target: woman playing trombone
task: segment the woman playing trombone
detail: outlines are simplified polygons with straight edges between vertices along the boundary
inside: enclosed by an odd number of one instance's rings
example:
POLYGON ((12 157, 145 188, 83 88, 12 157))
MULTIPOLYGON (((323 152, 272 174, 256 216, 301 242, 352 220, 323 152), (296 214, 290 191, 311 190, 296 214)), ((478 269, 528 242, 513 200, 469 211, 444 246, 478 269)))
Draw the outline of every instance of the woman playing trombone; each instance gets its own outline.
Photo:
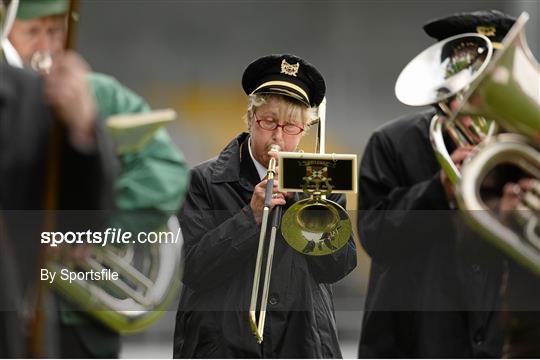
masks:
MULTIPOLYGON (((273 55, 260 58, 248 66, 243 75, 242 85, 248 97, 248 106, 245 118, 248 130, 233 139, 217 157, 193 168, 189 193, 179 216, 185 242, 185 269, 183 281, 185 286, 181 297, 176 323, 174 357, 261 358, 332 358, 341 357, 337 336, 330 284, 340 280, 357 265, 353 239, 339 251, 331 255, 315 257, 307 257, 288 247, 279 234, 276 242, 268 302, 264 340, 260 345, 251 332, 248 316, 250 296, 265 198, 268 166, 275 153, 269 150, 276 147, 283 151, 296 151, 308 123, 316 118, 315 108, 321 103, 325 92, 324 80, 316 67, 293 55, 273 55)), ((280 206, 287 207, 299 200, 301 196, 278 192, 275 185, 269 208, 280 206)), ((344 196, 330 196, 343 206, 344 196)))

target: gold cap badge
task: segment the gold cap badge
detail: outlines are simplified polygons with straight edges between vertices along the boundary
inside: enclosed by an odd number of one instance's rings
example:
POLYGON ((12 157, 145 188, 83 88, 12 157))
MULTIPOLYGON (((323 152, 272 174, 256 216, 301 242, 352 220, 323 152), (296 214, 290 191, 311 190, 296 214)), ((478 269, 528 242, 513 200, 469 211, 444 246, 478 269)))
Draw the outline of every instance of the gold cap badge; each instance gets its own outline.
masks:
POLYGON ((477 26, 476 30, 478 34, 484 35, 489 37, 491 36, 495 36, 496 32, 496 28, 493 26, 477 26))
POLYGON ((281 65, 281 73, 292 76, 296 77, 299 69, 299 63, 294 64, 290 64, 284 59, 283 58, 281 65))

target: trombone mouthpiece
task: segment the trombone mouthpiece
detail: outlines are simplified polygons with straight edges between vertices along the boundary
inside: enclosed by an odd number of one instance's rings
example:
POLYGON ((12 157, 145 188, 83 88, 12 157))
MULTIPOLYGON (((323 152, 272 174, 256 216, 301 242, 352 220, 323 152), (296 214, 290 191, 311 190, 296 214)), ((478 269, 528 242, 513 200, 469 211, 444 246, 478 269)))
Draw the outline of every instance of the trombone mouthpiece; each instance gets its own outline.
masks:
POLYGON ((269 151, 272 152, 279 152, 281 148, 280 146, 276 144, 272 144, 269 151))
POLYGON ((30 64, 32 69, 37 72, 43 74, 48 74, 53 64, 53 60, 51 54, 48 52, 36 51, 32 56, 30 64))
POLYGON ((274 174, 275 174, 276 164, 276 160, 277 154, 280 150, 280 146, 276 144, 272 144, 270 147, 269 151, 268 151, 270 158, 268 166, 268 179, 273 178, 274 174))

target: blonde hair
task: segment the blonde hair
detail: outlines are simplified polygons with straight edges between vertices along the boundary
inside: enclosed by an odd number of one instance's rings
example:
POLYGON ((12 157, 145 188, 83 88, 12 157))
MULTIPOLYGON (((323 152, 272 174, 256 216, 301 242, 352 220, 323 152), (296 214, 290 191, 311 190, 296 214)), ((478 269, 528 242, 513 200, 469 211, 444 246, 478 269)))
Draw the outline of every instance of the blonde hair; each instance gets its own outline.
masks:
POLYGON ((252 94, 248 96, 248 103, 246 112, 243 117, 244 122, 248 130, 250 129, 251 120, 256 110, 270 99, 274 98, 279 99, 285 102, 287 107, 286 111, 289 116, 288 118, 300 118, 302 124, 305 128, 305 131, 301 134, 305 135, 311 123, 318 118, 318 112, 316 107, 308 107, 297 101, 292 100, 285 96, 274 94, 252 94))

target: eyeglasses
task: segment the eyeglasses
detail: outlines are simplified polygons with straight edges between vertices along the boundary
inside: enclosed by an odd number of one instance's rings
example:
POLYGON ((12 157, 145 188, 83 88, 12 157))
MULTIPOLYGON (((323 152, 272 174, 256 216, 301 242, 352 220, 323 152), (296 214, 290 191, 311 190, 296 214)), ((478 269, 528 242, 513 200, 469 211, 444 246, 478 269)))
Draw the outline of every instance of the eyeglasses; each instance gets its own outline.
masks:
POLYGON ((290 135, 297 135, 303 132, 305 128, 292 124, 288 123, 283 125, 281 125, 276 122, 272 120, 264 120, 266 119, 260 120, 254 115, 256 121, 261 129, 269 131, 273 131, 278 128, 282 128, 284 133, 290 135))

